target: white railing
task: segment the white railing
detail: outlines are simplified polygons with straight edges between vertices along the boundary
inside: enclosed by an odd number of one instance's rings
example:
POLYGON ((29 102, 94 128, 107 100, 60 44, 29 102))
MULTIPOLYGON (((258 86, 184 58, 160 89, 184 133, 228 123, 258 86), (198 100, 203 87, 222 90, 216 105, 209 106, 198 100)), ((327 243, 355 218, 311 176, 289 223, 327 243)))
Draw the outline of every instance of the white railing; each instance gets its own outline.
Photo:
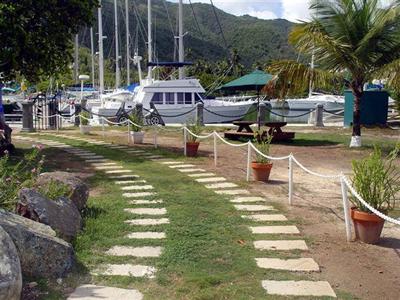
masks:
POLYGON ((345 220, 346 234, 347 241, 351 241, 352 236, 351 231, 350 202, 349 204, 348 191, 362 203, 367 208, 373 213, 374 213, 383 219, 393 224, 400 225, 400 221, 383 214, 368 204, 356 191, 352 186, 349 179, 342 173, 336 175, 326 174, 321 174, 313 171, 307 168, 297 160, 293 154, 282 157, 274 157, 266 155, 258 150, 250 140, 246 143, 234 144, 227 141, 215 131, 205 136, 196 135, 187 128, 183 126, 184 138, 184 153, 186 156, 186 149, 187 135, 189 134, 200 139, 207 139, 213 137, 214 139, 214 163, 216 167, 218 162, 217 143, 218 139, 230 146, 235 147, 243 147, 247 146, 248 151, 247 156, 247 169, 246 180, 249 182, 251 173, 251 159, 253 150, 259 155, 265 157, 266 159, 278 161, 288 159, 288 168, 289 172, 288 177, 289 178, 288 183, 288 193, 289 205, 293 205, 293 187, 294 183, 293 162, 301 169, 305 172, 311 175, 326 179, 335 180, 339 180, 341 184, 341 190, 345 220))

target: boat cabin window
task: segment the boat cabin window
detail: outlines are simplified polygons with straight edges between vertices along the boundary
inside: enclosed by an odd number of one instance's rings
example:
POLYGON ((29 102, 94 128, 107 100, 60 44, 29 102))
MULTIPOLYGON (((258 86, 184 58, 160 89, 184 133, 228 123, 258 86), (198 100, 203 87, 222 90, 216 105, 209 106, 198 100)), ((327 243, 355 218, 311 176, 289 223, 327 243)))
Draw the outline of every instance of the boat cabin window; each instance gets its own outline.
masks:
POLYGON ((171 105, 175 104, 175 93, 172 93, 168 92, 170 93, 165 93, 165 104, 171 104, 169 105, 173 104, 171 105))
POLYGON ((185 104, 192 104, 192 93, 185 93, 185 104))
POLYGON ((177 93, 177 104, 184 104, 184 93, 177 93))
POLYGON ((151 101, 154 104, 163 104, 163 93, 154 93, 151 101))

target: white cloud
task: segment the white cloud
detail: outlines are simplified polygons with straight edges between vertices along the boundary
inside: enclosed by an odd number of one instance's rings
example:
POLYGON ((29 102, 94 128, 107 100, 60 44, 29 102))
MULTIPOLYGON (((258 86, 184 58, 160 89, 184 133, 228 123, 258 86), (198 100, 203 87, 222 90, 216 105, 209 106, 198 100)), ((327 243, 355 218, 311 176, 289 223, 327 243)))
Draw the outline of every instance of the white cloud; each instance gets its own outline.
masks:
POLYGON ((309 7, 309 0, 281 0, 283 9, 282 16, 282 18, 286 19, 293 22, 296 22, 309 20, 310 16, 309 7))

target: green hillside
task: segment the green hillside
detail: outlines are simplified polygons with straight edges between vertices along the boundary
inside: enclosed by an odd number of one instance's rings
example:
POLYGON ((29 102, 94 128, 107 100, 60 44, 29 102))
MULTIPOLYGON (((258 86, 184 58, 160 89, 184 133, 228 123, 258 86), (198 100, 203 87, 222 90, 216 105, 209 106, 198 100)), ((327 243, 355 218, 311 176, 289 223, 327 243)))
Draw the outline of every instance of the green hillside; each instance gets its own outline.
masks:
MULTIPOLYGON (((248 68, 257 63, 265 63, 272 59, 287 58, 295 58, 294 50, 288 45, 287 39, 292 23, 282 19, 274 20, 263 20, 248 16, 239 17, 229 14, 217 9, 218 14, 229 49, 227 50, 211 5, 198 3, 194 3, 193 7, 199 26, 197 27, 190 5, 184 5, 184 20, 186 36, 185 37, 186 59, 194 61, 199 59, 203 59, 211 62, 221 60, 229 57, 232 50, 237 49, 241 62, 248 68)), ((153 15, 154 37, 156 56, 160 61, 166 60, 171 61, 174 57, 174 43, 171 28, 176 31, 176 24, 177 4, 159 0, 153 0, 153 15)), ((140 55, 146 57, 145 44, 147 37, 147 0, 130 1, 130 26, 133 46, 137 38, 140 55)), ((105 41, 105 53, 107 57, 114 57, 114 19, 113 0, 103 0, 103 20, 104 34, 108 37, 105 41)), ((125 58, 125 38, 124 1, 119 0, 119 5, 121 49, 121 54, 125 58)), ((89 38, 86 34, 84 45, 89 46, 89 38)))

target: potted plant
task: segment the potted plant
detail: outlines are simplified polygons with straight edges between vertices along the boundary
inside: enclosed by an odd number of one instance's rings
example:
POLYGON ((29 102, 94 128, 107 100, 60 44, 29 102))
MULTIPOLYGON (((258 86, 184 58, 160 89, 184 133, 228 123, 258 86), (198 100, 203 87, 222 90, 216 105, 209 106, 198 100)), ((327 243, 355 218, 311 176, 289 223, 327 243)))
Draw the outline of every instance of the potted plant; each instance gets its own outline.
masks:
MULTIPOLYGON (((187 136, 186 147, 186 155, 189 157, 196 157, 200 143, 197 141, 197 137, 189 133, 187 136)), ((198 122, 189 122, 186 126, 193 134, 200 135, 203 130, 203 126, 198 122)))
POLYGON ((145 133, 142 130, 143 125, 143 121, 136 113, 132 113, 134 114, 129 115, 129 120, 135 124, 131 124, 132 128, 131 132, 130 133, 133 138, 134 144, 143 144, 144 136, 145 133))
MULTIPOLYGON (((269 180, 270 173, 273 166, 269 159, 258 153, 256 155, 256 160, 251 163, 251 165, 253 172, 254 179, 257 181, 261 181, 266 182, 269 180)), ((265 134, 263 130, 255 131, 255 147, 263 154, 268 156, 270 152, 270 147, 272 140, 273 136, 265 134)))
POLYGON ((89 134, 90 132, 91 126, 89 125, 89 121, 90 115, 87 111, 83 111, 79 114, 80 122, 80 130, 81 134, 89 134))
MULTIPOLYGON (((398 154, 400 149, 399 145, 385 158, 383 158, 381 149, 377 146, 375 146, 373 153, 364 159, 352 161, 352 166, 354 175, 352 179, 352 183, 354 188, 364 201, 378 211, 386 214, 395 208, 396 195, 400 190, 400 168, 395 165, 394 161, 398 154)), ((351 217, 354 224, 356 239, 366 243, 374 244, 379 240, 384 224, 384 219, 369 211, 355 196, 350 198, 353 205, 351 209, 351 217)))

